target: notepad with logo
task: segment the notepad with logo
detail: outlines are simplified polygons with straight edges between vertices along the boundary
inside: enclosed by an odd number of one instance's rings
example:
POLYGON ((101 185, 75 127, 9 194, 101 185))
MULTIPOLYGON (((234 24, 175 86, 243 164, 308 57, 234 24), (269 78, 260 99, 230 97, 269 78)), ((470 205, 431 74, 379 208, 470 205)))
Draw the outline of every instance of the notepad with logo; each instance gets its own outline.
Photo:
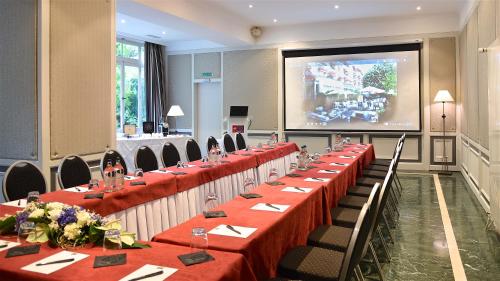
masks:
POLYGON ((68 266, 73 264, 88 257, 90 255, 75 252, 65 251, 61 251, 61 252, 34 262, 34 263, 28 265, 21 268, 23 270, 35 272, 45 274, 49 274, 68 266))
POLYGON ((208 232, 209 234, 227 236, 241 238, 248 238, 251 234, 257 230, 257 228, 246 227, 230 225, 229 227, 225 224, 221 224, 208 232))
POLYGON ((274 212, 278 212, 282 213, 286 211, 290 206, 290 205, 273 204, 269 203, 259 203, 250 208, 253 210, 268 211, 274 212))

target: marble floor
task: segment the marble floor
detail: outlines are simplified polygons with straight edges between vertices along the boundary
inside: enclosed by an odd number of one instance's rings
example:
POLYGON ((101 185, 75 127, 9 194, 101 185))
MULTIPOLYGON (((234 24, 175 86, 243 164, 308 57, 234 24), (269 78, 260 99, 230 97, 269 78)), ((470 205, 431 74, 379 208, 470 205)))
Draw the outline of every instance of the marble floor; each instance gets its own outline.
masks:
MULTIPOLYGON (((400 205, 400 217, 398 227, 394 230, 396 243, 390 246, 392 261, 383 265, 383 269, 386 280, 411 281, 423 280, 427 281, 442 280, 454 280, 450 258, 434 182, 432 174, 408 174, 400 173, 400 179, 403 185, 404 189, 400 205)), ((455 173, 451 176, 439 176, 449 214, 467 279, 468 281, 477 280, 500 280, 500 241, 494 233, 486 230, 487 216, 475 198, 468 188, 464 179, 460 173, 455 173)))

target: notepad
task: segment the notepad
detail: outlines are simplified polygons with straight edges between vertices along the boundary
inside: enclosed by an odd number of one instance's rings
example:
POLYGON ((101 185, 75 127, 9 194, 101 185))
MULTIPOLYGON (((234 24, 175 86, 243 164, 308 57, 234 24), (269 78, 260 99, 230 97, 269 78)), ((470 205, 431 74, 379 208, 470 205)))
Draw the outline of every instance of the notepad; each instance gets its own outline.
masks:
POLYGON ((77 186, 78 187, 73 187, 65 189, 64 190, 64 191, 69 192, 84 193, 89 191, 87 187, 77 186))
POLYGON ((227 228, 227 225, 223 224, 214 228, 208 232, 209 234, 227 236, 241 238, 248 238, 251 234, 257 230, 257 228, 244 227, 240 226, 232 226, 235 230, 241 233, 242 234, 239 234, 227 228))
POLYGON ((3 246, 0 248, 0 252, 3 251, 4 251, 17 246, 21 244, 20 243, 3 240, 0 240, 0 246, 3 246))
POLYGON ((286 205, 274 204, 266 205, 266 203, 259 203, 250 208, 253 210, 269 211, 274 212, 278 212, 282 213, 286 211, 290 206, 291 205, 286 205))
POLYGON ((173 173, 173 171, 169 170, 154 170, 149 172, 154 173, 159 173, 164 174, 173 173))
POLYGON ((354 157, 356 156, 351 156, 342 155, 338 156, 339 158, 350 159, 356 158, 354 157))
POLYGON ((337 174, 341 172, 338 170, 319 170, 318 173, 334 174, 337 174))
POLYGON ((124 179, 127 180, 135 180, 139 178, 140 177, 130 176, 124 176, 124 179))
POLYGON ((327 178, 314 178, 308 177, 310 178, 306 178, 305 181, 310 182, 327 182, 331 179, 327 178))
POLYGON ((340 163, 332 162, 334 163, 330 163, 329 165, 334 166, 349 166, 349 164, 345 163, 340 163))
POLYGON ((17 207, 21 208, 25 208, 27 203, 27 200, 25 199, 19 199, 21 200, 16 200, 3 203, 2 204, 2 205, 9 206, 17 207))
POLYGON ((300 187, 299 188, 293 187, 287 187, 281 190, 282 191, 287 192, 304 193, 310 193, 312 190, 312 188, 300 187))
POLYGON ((49 274, 68 266, 75 263, 88 257, 89 255, 85 254, 67 251, 61 251, 61 252, 37 261, 21 268, 23 270, 35 272, 45 274, 49 274), (71 259, 72 258, 75 260, 68 262, 51 264, 38 266, 35 264, 44 263, 67 259, 71 259))
POLYGON ((155 273, 159 271, 163 271, 163 273, 155 276, 150 277, 143 280, 152 281, 162 281, 164 280, 176 272, 178 269, 156 265, 146 264, 145 265, 121 279, 118 281, 127 281, 132 279, 137 278, 150 274, 155 273))

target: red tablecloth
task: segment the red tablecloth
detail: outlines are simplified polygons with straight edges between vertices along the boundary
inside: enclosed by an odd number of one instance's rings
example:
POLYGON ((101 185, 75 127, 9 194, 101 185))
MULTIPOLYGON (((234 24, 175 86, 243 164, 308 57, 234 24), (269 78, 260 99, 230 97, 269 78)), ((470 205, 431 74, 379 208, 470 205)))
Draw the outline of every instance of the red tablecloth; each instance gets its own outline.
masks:
MULTIPOLYGON (((178 269, 175 273, 165 280, 172 281, 233 281, 237 280, 250 281, 257 281, 251 269, 243 256, 239 254, 209 250, 209 254, 216 259, 212 261, 187 267, 183 265, 176 256, 188 253, 192 250, 186 247, 151 242, 152 248, 147 249, 120 250, 103 252, 102 247, 96 247, 89 249, 78 249, 77 252, 89 254, 89 257, 48 275, 21 270, 22 267, 54 254, 62 250, 48 247, 46 243, 42 245, 39 254, 22 256, 10 258, 5 258, 6 251, 0 252, 0 280, 11 281, 69 281, 94 280, 105 281, 110 280, 117 281, 146 264, 165 266, 178 269), (93 265, 95 256, 117 254, 120 253, 127 253, 127 264, 100 268, 93 269, 93 265)), ((1 240, 6 238, 0 236, 1 240)))
POLYGON ((104 194, 104 199, 84 199, 84 194, 102 192, 103 187, 91 191, 87 193, 81 193, 69 192, 61 190, 40 195, 42 202, 59 202, 71 205, 77 205, 89 210, 91 210, 103 216, 105 216, 148 202, 162 198, 177 193, 177 181, 176 176, 169 174, 149 173, 145 173, 144 177, 133 181, 145 181, 147 185, 134 186, 130 186, 130 181, 126 181, 125 188, 119 191, 104 194))
POLYGON ((271 186, 265 184, 256 188, 253 193, 263 194, 263 198, 251 199, 246 199, 239 197, 217 208, 226 212, 227 217, 223 218, 206 219, 200 215, 180 225, 155 236, 153 241, 184 245, 190 245, 192 227, 204 227, 208 231, 221 224, 228 224, 236 226, 253 227, 258 229, 251 236, 245 239, 209 234, 208 241, 210 249, 242 253, 247 259, 256 276, 261 280, 274 275, 279 260, 284 253, 294 246, 306 243, 308 234, 317 226, 330 220, 329 213, 323 210, 328 209, 325 205, 322 185, 314 183, 312 185, 303 184, 299 187, 312 186, 313 190, 309 193, 297 193, 280 191, 287 185, 271 186), (249 209, 258 203, 265 203, 289 205, 291 206, 283 213, 254 210, 249 209))
POLYGON ((250 150, 250 152, 255 153, 256 158, 258 167, 264 163, 283 157, 299 150, 298 146, 294 143, 278 143, 273 149, 269 149, 266 145, 262 148, 258 148, 254 150, 260 151, 262 152, 257 152, 250 150))

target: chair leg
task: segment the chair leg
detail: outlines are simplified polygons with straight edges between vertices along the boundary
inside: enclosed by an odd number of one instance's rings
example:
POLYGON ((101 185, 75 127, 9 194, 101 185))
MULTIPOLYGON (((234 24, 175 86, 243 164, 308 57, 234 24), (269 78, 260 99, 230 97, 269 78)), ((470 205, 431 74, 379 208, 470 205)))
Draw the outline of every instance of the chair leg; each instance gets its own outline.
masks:
POLYGON ((387 218, 384 213, 382 213, 382 217, 384 221, 385 225, 386 223, 387 230, 389 234, 389 239, 392 244, 395 244, 395 239, 392 234, 390 227, 388 226, 388 222, 387 218))
POLYGON ((353 276, 355 280, 356 281, 361 281, 360 276, 359 278, 359 274, 356 267, 355 269, 354 267, 354 276, 353 276))
POLYGON ((397 172, 396 170, 395 175, 396 180, 398 183, 402 194, 403 187, 400 181, 399 177, 397 173, 397 172))
POLYGON ((390 195, 389 197, 392 202, 393 212, 391 213, 393 214, 395 219, 398 220, 400 216, 398 205, 397 196, 392 193, 388 194, 390 195))
POLYGON ((361 267, 360 269, 359 263, 356 267, 356 271, 357 270, 361 281, 364 281, 365 280, 363 275, 362 272, 361 267))
POLYGON ((380 226, 378 226, 377 229, 377 233, 379 236, 380 242, 381 240, 382 247, 386 256, 387 260, 389 261, 391 260, 391 256, 389 252, 388 247, 382 234, 380 226))
POLYGON ((369 243, 369 247, 370 251, 375 263, 379 277, 379 279, 380 281, 384 281, 384 277, 383 275, 382 268, 378 259, 378 257, 371 241, 369 243))

